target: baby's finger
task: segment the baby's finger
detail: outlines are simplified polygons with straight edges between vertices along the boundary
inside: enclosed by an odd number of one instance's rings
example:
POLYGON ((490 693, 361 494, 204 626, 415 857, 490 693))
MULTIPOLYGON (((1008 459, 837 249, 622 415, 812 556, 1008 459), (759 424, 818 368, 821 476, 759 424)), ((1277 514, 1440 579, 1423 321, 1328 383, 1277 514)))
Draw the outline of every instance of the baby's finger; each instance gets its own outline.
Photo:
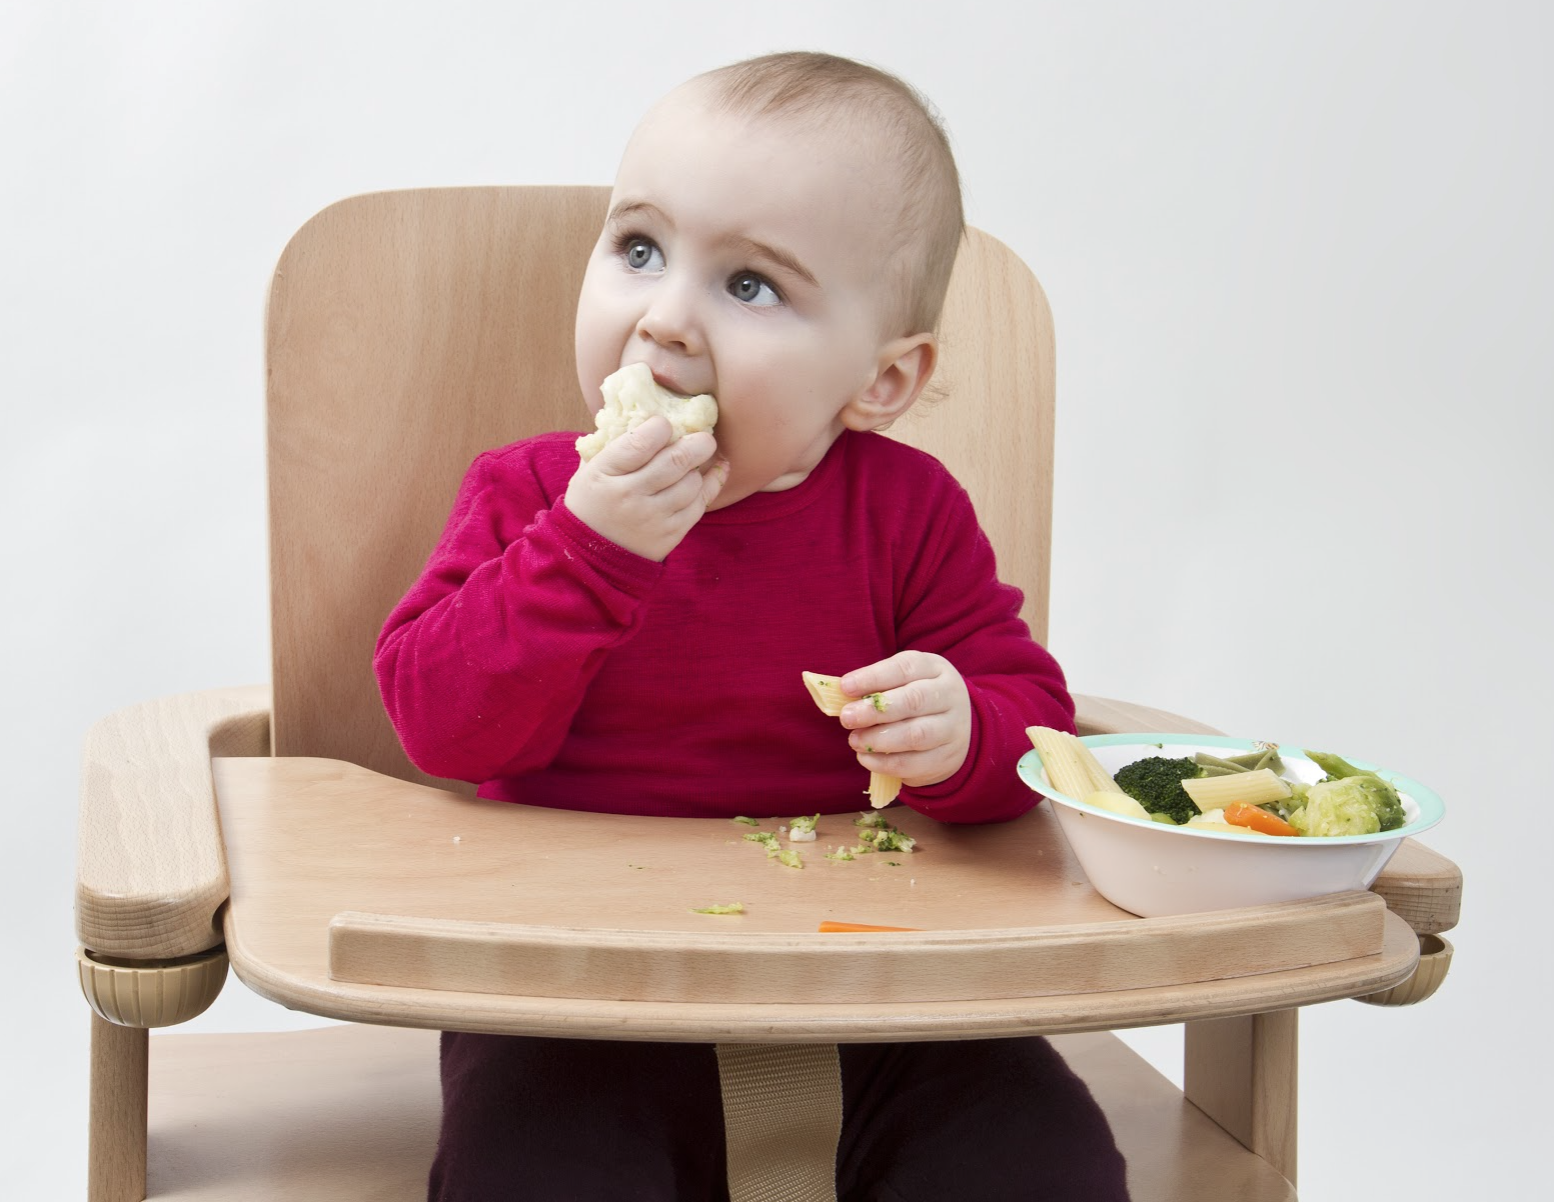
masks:
POLYGON ((849 744, 855 752, 886 756, 930 750, 941 746, 949 740, 951 732, 948 721, 939 714, 893 722, 883 725, 853 730, 849 737, 849 744))
POLYGON ((857 756, 858 765, 870 772, 895 777, 909 784, 926 783, 939 767, 939 752, 935 750, 885 754, 860 752, 857 756))
POLYGON ((730 469, 729 460, 720 458, 714 465, 703 473, 701 493, 701 503, 704 512, 715 500, 728 480, 730 469))
POLYGON ((706 463, 714 457, 717 450, 716 441, 710 433, 698 432, 680 437, 662 449, 640 470, 639 477, 642 489, 651 495, 673 487, 690 477, 696 476, 706 463))
POLYGON ((950 708, 952 699, 949 689, 940 677, 911 680, 901 687, 873 693, 857 701, 850 702, 841 710, 840 721, 844 727, 852 730, 875 727, 921 716, 942 714, 950 708))
POLYGON ((674 440, 673 428, 665 417, 655 414, 639 425, 609 442, 595 457, 593 462, 602 473, 616 476, 627 475, 640 470, 674 440))
POLYGON ((914 681, 939 675, 945 662, 942 657, 935 654, 909 649, 897 653, 885 659, 849 672, 842 677, 840 684, 844 692, 853 697, 899 689, 914 681))

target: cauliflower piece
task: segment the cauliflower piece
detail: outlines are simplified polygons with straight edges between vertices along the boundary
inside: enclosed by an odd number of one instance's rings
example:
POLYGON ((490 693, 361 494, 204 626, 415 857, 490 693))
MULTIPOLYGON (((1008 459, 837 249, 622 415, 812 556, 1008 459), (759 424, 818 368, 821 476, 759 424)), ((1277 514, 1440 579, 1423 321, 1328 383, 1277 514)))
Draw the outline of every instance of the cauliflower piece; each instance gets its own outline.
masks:
POLYGON ((669 420, 676 439, 688 433, 711 430, 719 419, 715 398, 706 393, 684 398, 660 386, 653 378, 651 368, 638 362, 619 369, 600 384, 604 405, 595 416, 595 432, 579 437, 576 446, 582 460, 589 460, 615 438, 635 428, 654 415, 661 413, 669 420))
POLYGON ((816 826, 820 814, 810 816, 800 816, 792 819, 788 834, 789 842, 798 842, 815 841, 817 837, 816 826))
POLYGON ((1403 808, 1395 789, 1387 782, 1373 775, 1360 774, 1339 779, 1326 779, 1310 786, 1304 806, 1290 814, 1288 821, 1305 836, 1326 837, 1370 834, 1396 829, 1406 824, 1403 808))

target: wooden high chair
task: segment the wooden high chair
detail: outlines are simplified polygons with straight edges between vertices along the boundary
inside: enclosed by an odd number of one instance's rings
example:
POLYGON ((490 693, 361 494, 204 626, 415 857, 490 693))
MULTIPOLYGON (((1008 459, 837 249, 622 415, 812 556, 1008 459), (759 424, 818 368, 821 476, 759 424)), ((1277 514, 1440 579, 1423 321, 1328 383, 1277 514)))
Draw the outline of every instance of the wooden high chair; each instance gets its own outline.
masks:
MULTIPOLYGON (((267 318, 274 684, 150 702, 108 717, 91 732, 84 767, 78 900, 81 981, 92 1006, 91 1199, 162 1198, 420 1199, 437 1126, 437 1029, 719 1044, 733 1199, 829 1199, 839 1106, 835 1043, 1049 1033, 1110 1114, 1138 1201, 1294 1198, 1297 1006, 1352 995, 1397 1002, 1429 993, 1450 951, 1436 937, 1455 923, 1461 878, 1452 864, 1408 842, 1371 891, 1253 910, 1143 921, 1114 908, 1091 890, 1045 806, 1004 827, 945 828, 907 812, 898 821, 926 850, 898 869, 858 861, 795 872, 765 862, 726 822, 581 814, 483 802, 408 765, 383 714, 369 663, 378 627, 433 547, 465 467, 480 450, 542 431, 586 427, 571 351, 575 295, 609 192, 590 187, 426 190, 356 197, 325 210, 298 232, 276 267, 267 318), (292 1034, 146 1036, 200 1012, 220 990, 229 962, 246 985, 284 1005, 350 1023, 292 1034), (1106 1030, 1185 1021, 1185 1095, 1106 1030), (817 933, 824 918, 918 928, 921 933, 817 933), (692 907, 739 898, 749 912, 736 920, 691 913, 692 907)), ((891 433, 935 452, 967 486, 1037 638, 1046 638, 1054 374, 1051 318, 1037 281, 1005 246, 973 231, 960 256, 943 327, 942 400, 921 406, 891 433)), ((1163 712, 1082 697, 1082 730, 1208 730, 1163 712)))

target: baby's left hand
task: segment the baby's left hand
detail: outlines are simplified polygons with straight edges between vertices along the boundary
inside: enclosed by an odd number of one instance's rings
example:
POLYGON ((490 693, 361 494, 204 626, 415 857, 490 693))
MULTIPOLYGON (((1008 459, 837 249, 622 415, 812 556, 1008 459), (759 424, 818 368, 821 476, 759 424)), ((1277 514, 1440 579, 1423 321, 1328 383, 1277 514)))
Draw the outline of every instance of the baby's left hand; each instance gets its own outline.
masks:
POLYGON ((852 732, 848 739, 861 765, 873 772, 897 777, 909 786, 923 787, 944 781, 961 769, 969 750, 971 715, 969 694, 963 677, 949 661, 937 654, 908 650, 846 674, 839 682, 844 694, 862 699, 850 702, 840 711, 841 724, 852 732))

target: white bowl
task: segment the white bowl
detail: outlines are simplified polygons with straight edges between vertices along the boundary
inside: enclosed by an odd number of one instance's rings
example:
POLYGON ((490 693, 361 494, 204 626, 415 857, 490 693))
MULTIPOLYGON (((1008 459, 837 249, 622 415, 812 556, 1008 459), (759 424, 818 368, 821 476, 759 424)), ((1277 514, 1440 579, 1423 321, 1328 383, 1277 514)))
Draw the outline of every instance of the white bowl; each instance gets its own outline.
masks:
MULTIPOLYGON (((1300 838, 1198 830, 1118 815, 1062 793, 1051 787, 1038 754, 1032 750, 1017 764, 1020 777, 1034 790, 1052 801, 1065 836, 1096 890, 1114 905, 1145 918, 1284 902, 1369 887, 1405 837, 1416 835, 1439 822, 1445 811, 1440 797, 1414 780, 1358 760, 1348 761, 1390 781, 1399 792, 1407 821, 1400 829, 1372 835, 1300 838)), ((1252 741, 1202 735, 1116 734, 1087 736, 1082 739, 1109 774, 1134 761, 1152 756, 1183 757, 1202 751, 1223 757, 1254 750, 1252 741)), ((1299 749, 1281 744, 1282 776, 1314 783, 1326 774, 1299 749)))

